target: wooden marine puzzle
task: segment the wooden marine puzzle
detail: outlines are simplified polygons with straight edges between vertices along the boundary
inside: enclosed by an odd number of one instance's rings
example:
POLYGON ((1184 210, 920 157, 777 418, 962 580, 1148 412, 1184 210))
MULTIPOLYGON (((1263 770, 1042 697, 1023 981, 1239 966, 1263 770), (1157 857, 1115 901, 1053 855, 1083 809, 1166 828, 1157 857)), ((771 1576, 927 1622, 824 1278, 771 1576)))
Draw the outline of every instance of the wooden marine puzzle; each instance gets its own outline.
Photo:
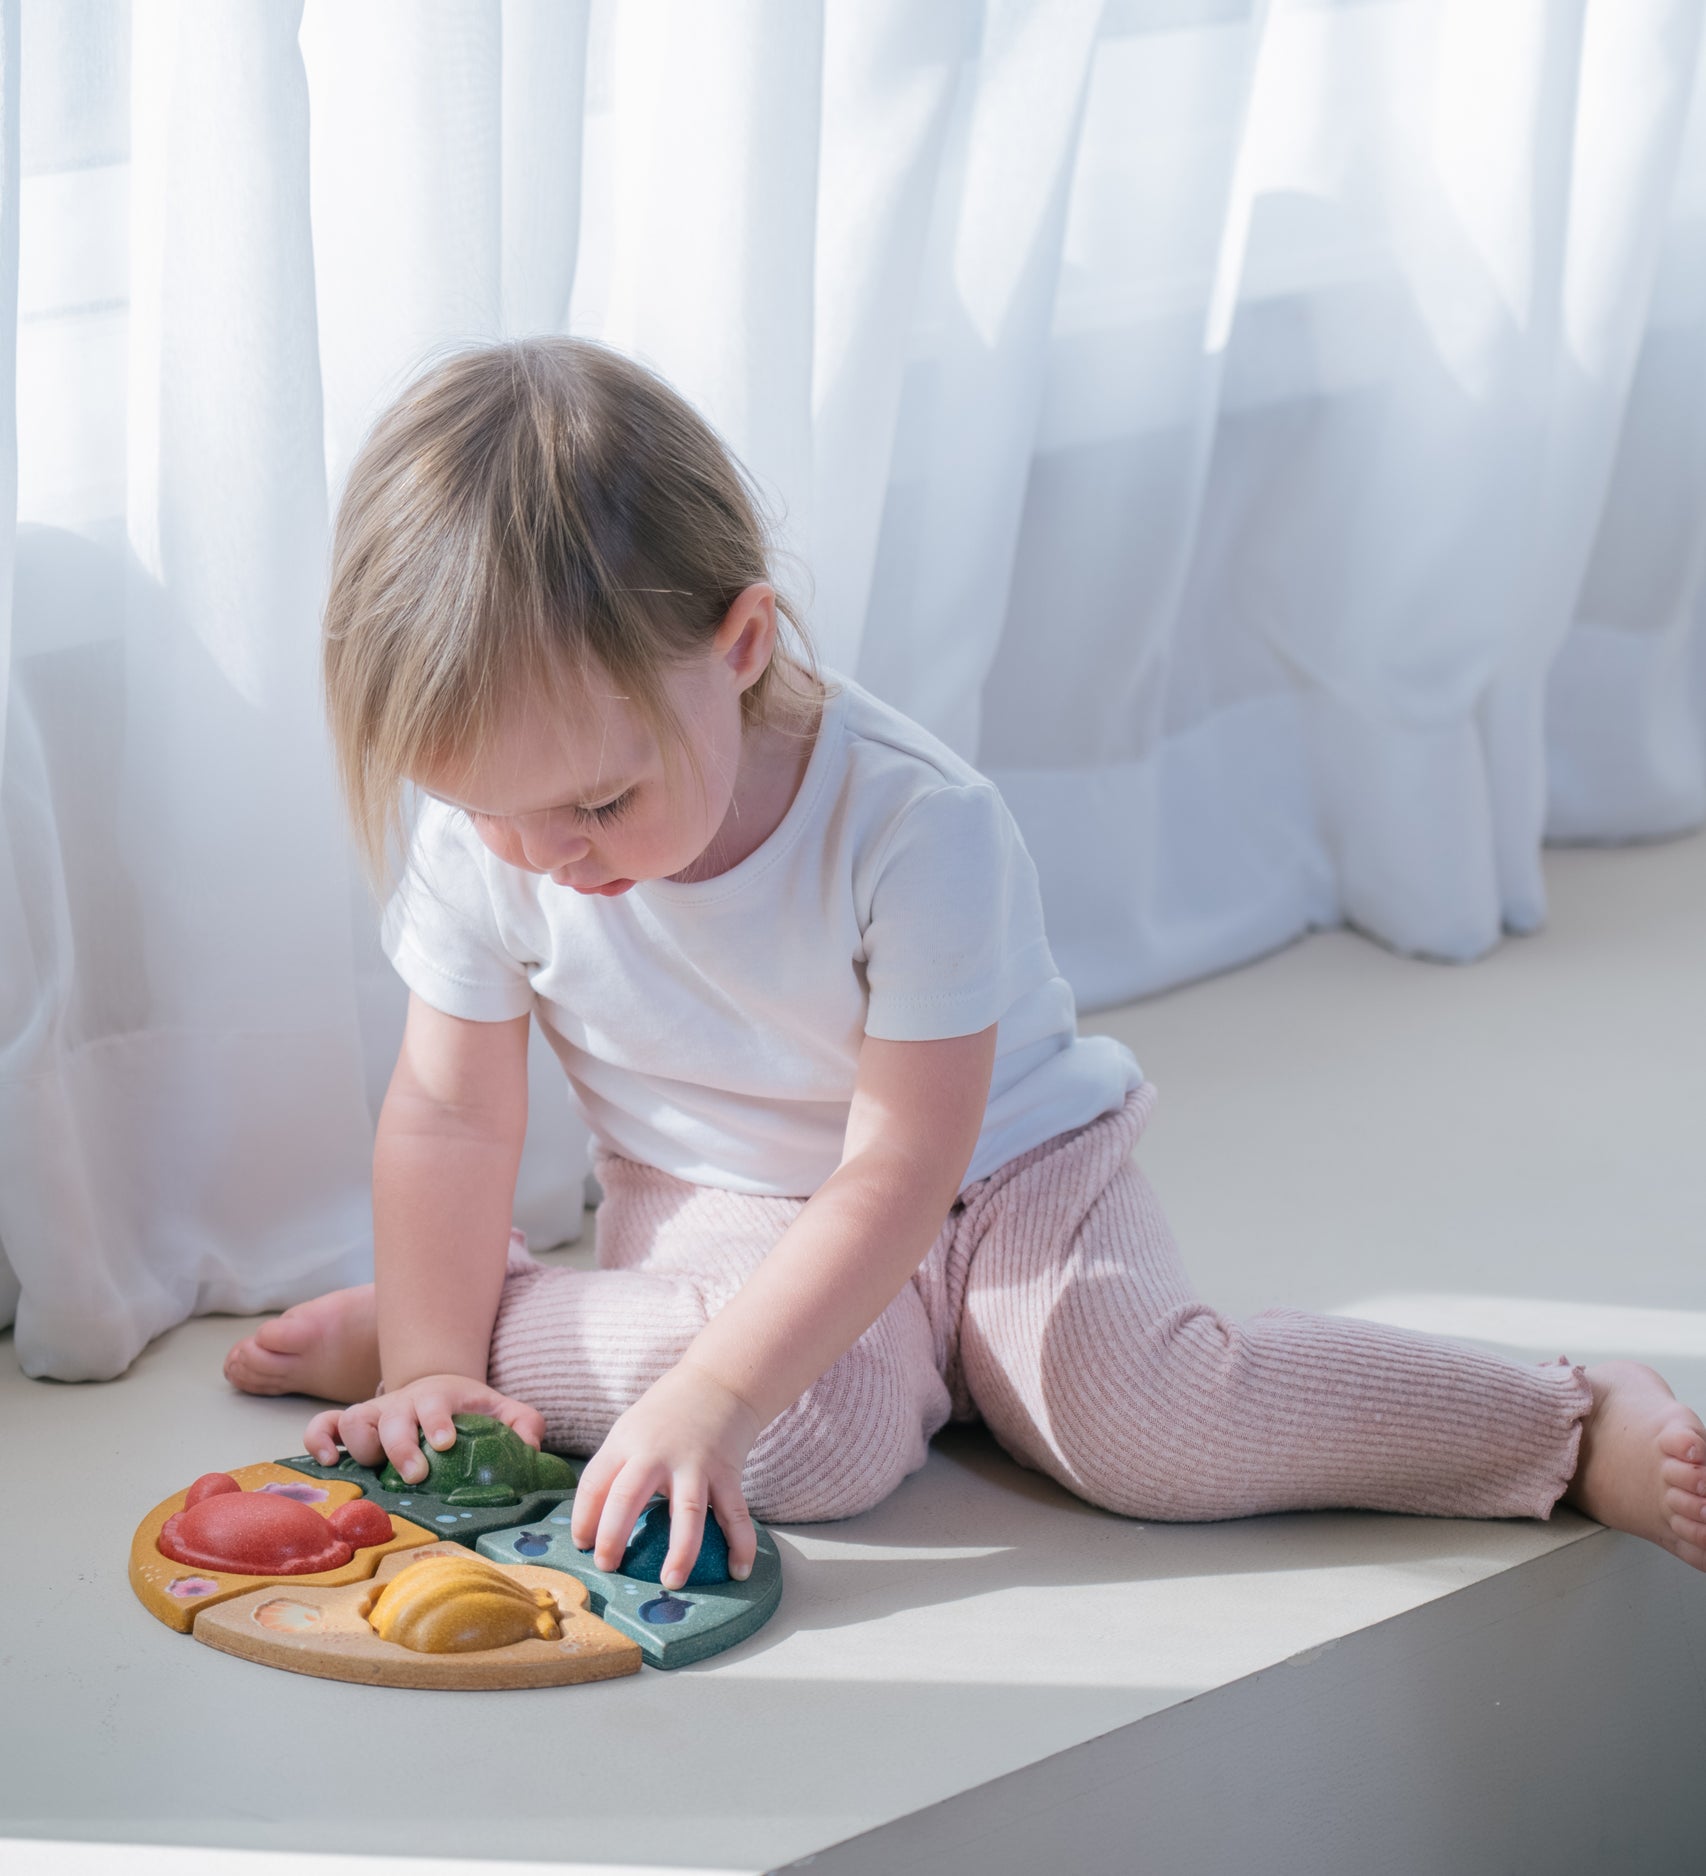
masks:
POLYGON ((669 1505, 659 1498, 641 1513, 618 1571, 599 1571, 567 1534, 578 1471, 569 1462, 531 1447, 503 1423, 483 1415, 457 1414, 455 1444, 441 1453, 422 1438, 429 1477, 412 1487, 389 1465, 368 1469, 347 1456, 330 1468, 303 1455, 204 1476, 148 1513, 133 1538, 129 1577, 140 1600, 159 1620, 220 1650, 291 1671, 373 1685, 475 1689, 563 1684, 676 1667, 719 1653, 762 1627, 781 1599, 780 1557, 771 1534, 759 1527, 757 1558, 746 1582, 729 1578, 726 1538, 711 1514, 688 1584, 671 1594, 659 1583, 669 1536, 669 1505))

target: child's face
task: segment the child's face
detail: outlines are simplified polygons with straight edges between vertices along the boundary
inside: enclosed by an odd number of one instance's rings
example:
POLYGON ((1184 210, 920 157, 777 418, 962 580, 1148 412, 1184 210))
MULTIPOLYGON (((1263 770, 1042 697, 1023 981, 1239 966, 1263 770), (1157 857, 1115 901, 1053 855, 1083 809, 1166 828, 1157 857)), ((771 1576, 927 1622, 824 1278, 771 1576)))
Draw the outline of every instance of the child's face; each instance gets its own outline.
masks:
POLYGON ((740 695, 765 669, 775 640, 774 598, 769 586, 754 586, 740 597, 702 657, 671 674, 670 694, 704 777, 704 794, 697 792, 688 763, 671 791, 657 744, 641 717, 607 683, 587 687, 570 715, 533 696, 519 700, 485 759, 434 768, 413 778, 427 792, 466 812, 483 841, 500 859, 582 893, 617 896, 639 880, 670 877, 690 867, 710 846, 734 799, 742 752, 740 695))

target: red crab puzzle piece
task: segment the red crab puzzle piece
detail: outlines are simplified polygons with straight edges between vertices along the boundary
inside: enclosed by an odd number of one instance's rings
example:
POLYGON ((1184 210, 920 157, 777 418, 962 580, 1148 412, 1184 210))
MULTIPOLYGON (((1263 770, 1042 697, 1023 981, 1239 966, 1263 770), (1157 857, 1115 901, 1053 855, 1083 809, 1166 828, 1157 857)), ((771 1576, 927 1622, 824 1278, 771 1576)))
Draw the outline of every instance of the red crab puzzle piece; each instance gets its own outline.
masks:
POLYGON ((293 1498, 269 1492, 245 1492, 228 1473, 209 1473, 196 1480, 186 1493, 184 1507, 167 1520, 157 1540, 159 1550, 174 1561, 198 1568, 253 1575, 295 1575, 337 1570, 350 1562, 358 1548, 388 1543, 394 1535, 391 1517, 367 1499, 354 1499, 324 1516, 293 1498))

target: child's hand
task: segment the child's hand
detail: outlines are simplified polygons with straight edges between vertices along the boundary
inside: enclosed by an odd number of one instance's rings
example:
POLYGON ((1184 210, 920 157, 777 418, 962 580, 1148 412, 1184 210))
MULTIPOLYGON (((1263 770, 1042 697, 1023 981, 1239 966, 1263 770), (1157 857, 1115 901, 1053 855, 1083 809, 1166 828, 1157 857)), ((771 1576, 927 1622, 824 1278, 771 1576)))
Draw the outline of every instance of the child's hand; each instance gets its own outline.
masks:
POLYGON ((544 1421, 542 1413, 466 1376, 441 1374, 422 1377, 400 1389, 348 1407, 328 1410, 311 1419, 305 1434, 307 1452, 323 1465, 336 1465, 338 1440, 358 1463, 379 1469, 387 1457, 408 1484, 421 1484, 430 1471, 417 1437, 423 1430, 435 1450, 447 1450, 457 1438, 451 1415, 463 1411, 485 1414, 503 1421, 535 1449, 543 1443, 544 1421))
POLYGON ((583 1468, 572 1506, 571 1539, 579 1550, 594 1549, 593 1563, 602 1570, 618 1570, 635 1522, 654 1494, 662 1490, 670 1500, 671 1538, 661 1577, 664 1590, 682 1588, 698 1556, 707 1508, 713 1508, 728 1540, 731 1575, 744 1581, 756 1558, 756 1534, 740 1487, 745 1460, 763 1425, 748 1404, 705 1371, 682 1362, 665 1374, 615 1422, 604 1443, 583 1468))

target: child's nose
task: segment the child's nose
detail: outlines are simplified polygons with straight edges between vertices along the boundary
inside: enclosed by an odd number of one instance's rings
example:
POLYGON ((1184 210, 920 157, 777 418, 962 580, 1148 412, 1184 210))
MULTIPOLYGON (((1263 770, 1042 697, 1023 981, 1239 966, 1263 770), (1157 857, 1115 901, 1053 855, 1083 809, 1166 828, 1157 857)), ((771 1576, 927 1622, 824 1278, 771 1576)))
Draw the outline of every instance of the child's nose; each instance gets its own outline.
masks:
POLYGON ((583 860, 591 851, 590 842, 577 828, 553 817, 544 817, 538 825, 521 827, 520 835, 527 864, 541 871, 548 871, 583 860))

